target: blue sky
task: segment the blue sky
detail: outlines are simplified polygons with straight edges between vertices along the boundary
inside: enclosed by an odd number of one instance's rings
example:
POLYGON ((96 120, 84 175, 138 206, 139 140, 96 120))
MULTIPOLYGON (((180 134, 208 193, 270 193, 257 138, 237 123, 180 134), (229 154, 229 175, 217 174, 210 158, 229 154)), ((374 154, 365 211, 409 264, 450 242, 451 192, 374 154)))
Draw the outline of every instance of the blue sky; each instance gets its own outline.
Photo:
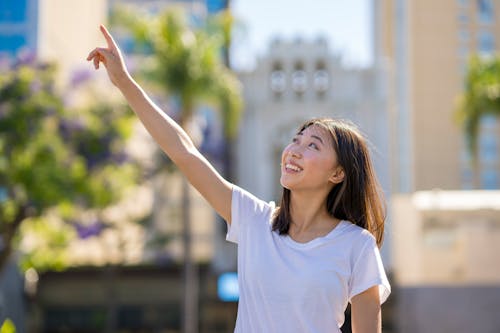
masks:
POLYGON ((236 34, 232 51, 232 63, 235 69, 251 69, 255 64, 256 55, 266 53, 270 41, 275 37, 290 39, 297 37, 305 39, 313 39, 319 36, 324 36, 328 41, 331 49, 342 54, 344 62, 349 65, 358 66, 368 66, 372 60, 371 48, 372 38, 372 24, 370 0, 231 0, 231 7, 235 16, 245 25, 245 32, 236 34))

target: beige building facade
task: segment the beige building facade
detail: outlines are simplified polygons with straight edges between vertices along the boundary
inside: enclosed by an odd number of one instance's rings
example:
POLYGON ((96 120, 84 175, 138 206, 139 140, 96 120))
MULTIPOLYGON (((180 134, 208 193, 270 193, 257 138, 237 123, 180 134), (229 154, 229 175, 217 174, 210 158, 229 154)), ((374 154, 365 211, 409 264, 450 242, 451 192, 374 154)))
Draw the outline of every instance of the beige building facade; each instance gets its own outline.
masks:
POLYGON ((498 310, 500 306, 500 246, 500 192, 494 190, 500 189, 500 120, 491 116, 481 119, 478 150, 479 164, 477 172, 473 172, 470 155, 466 148, 465 136, 456 116, 458 98, 465 88, 464 80, 469 57, 474 54, 487 58, 498 52, 500 44, 500 2, 493 0, 374 0, 375 33, 374 38, 375 61, 386 69, 388 88, 388 106, 391 122, 391 218, 392 266, 395 287, 397 331, 408 333, 431 332, 498 332, 500 325, 498 310))
POLYGON ((474 175, 461 126, 456 119, 457 100, 464 87, 464 77, 469 56, 476 53, 485 58, 498 52, 500 43, 500 2, 492 0, 374 0, 376 28, 375 45, 376 59, 388 68, 389 104, 392 116, 393 154, 393 192, 408 192, 438 188, 449 190, 481 188, 490 189, 500 188, 500 122, 492 116, 482 120, 479 141, 479 153, 480 159, 478 175, 474 175))
POLYGON ((500 204, 500 191, 445 191, 435 190, 418 192, 393 197, 393 217, 395 221, 393 229, 393 245, 400 250, 394 253, 395 268, 394 273, 400 286, 443 285, 451 286, 474 285, 500 285, 500 204))
POLYGON ((89 52, 97 46, 104 46, 105 42, 99 30, 99 24, 107 24, 107 0, 94 0, 78 1, 56 0, 40 0, 38 4, 38 24, 36 53, 39 58, 48 61, 57 62, 59 67, 58 72, 64 83, 68 80, 74 72, 89 68, 86 58, 89 52))
POLYGON ((428 332, 476 332, 495 333, 500 327, 500 319, 497 314, 500 304, 500 191, 447 191, 436 190, 394 195, 392 199, 393 275, 398 287, 396 316, 398 331, 407 333, 428 332))

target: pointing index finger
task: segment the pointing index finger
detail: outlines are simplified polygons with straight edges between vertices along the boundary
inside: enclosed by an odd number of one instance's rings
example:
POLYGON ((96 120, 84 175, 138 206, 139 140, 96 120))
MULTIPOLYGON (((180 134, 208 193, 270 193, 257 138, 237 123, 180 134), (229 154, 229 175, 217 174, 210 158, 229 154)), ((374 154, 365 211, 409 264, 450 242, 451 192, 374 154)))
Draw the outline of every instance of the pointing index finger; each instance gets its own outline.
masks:
POLYGON ((113 50, 117 50, 118 48, 113 38, 108 31, 104 26, 105 25, 100 25, 100 29, 105 38, 109 48, 113 50))

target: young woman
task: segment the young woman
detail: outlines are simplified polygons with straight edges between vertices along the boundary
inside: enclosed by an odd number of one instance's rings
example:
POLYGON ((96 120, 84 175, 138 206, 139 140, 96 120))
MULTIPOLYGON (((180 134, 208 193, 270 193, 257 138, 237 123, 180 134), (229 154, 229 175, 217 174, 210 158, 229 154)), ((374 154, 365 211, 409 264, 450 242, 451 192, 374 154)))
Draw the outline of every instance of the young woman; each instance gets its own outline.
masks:
POLYGON ((340 332, 347 304, 351 302, 352 328, 354 333, 381 333, 381 305, 388 297, 390 290, 379 253, 384 227, 384 210, 379 187, 372 166, 365 141, 355 128, 346 123, 331 119, 314 119, 303 124, 282 154, 281 183, 284 189, 280 208, 263 201, 225 180, 199 152, 183 129, 156 106, 130 76, 125 66, 120 50, 107 30, 102 25, 101 30, 107 42, 107 47, 93 49, 87 58, 97 69, 103 63, 111 81, 122 93, 154 139, 185 175, 189 181, 228 223, 227 240, 238 243, 238 273, 240 298, 235 332, 248 333, 340 332))

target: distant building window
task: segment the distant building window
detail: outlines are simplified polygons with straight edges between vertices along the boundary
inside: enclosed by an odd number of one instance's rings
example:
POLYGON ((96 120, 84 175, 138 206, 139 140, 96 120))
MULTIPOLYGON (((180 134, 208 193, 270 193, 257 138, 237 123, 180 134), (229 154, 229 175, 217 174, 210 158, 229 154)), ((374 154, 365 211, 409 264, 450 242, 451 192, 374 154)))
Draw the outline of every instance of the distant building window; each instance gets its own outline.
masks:
POLYGON ((480 126, 481 130, 495 130, 498 128, 496 127, 500 125, 500 122, 495 115, 491 114, 487 114, 487 115, 482 116, 480 120, 480 126))
POLYGON ((329 74, 326 69, 325 60, 318 60, 315 65, 315 70, 313 76, 313 86, 318 98, 323 98, 330 85, 329 74))
POLYGON ((459 57, 466 59, 469 57, 469 52, 470 54, 469 47, 468 49, 467 45, 461 45, 458 51, 459 57))
POLYGON ((499 185, 499 174, 498 170, 492 169, 485 169, 487 170, 482 170, 481 175, 481 188, 491 190, 498 189, 499 185))
POLYGON ((0 22, 5 23, 15 23, 22 22, 26 21, 27 11, 27 0, 0 0, 0 22))
POLYGON ((492 23, 494 18, 494 14, 493 1, 491 0, 477 0, 478 20, 482 23, 492 23))
POLYGON ((223 10, 227 8, 228 4, 228 1, 224 0, 207 0, 206 2, 206 6, 209 13, 211 14, 216 13, 223 10))
POLYGON ((470 39, 470 34, 468 30, 462 29, 459 32, 459 37, 460 41, 465 43, 469 41, 470 39))
POLYGON ((462 164, 468 166, 470 166, 472 162, 472 157, 470 151, 467 149, 465 148, 461 150, 460 155, 460 159, 462 164))
POLYGON ((302 94, 306 91, 307 87, 307 75, 305 71, 303 70, 298 70, 292 73, 292 87, 294 91, 298 94, 302 94))
POLYGON ((280 94, 284 92, 286 88, 286 77, 284 71, 278 69, 271 72, 270 79, 270 84, 271 90, 275 93, 276 93, 280 94))
POLYGON ((499 156, 498 152, 499 148, 498 140, 494 132, 487 132, 482 134, 479 141, 479 154, 481 163, 486 163, 490 164, 493 163, 498 162, 499 156))
POLYGON ((274 98, 279 99, 285 91, 287 83, 286 80, 286 75, 283 68, 281 61, 275 61, 272 66, 272 67, 269 79, 270 88, 274 95, 274 98))
POLYGON ((291 83, 293 91, 295 92, 297 97, 302 97, 302 96, 305 92, 307 89, 308 81, 307 74, 304 69, 304 66, 302 62, 297 62, 294 66, 294 70, 291 76, 291 83))
POLYGON ((474 188, 473 181, 473 173, 471 169, 469 168, 466 168, 462 169, 462 189, 465 190, 470 190, 474 188))
POLYGON ((26 37, 22 35, 1 35, 0 33, 0 51, 6 52, 12 55, 16 54, 22 48, 27 46, 27 44, 26 37))
POLYGON ((489 31, 483 31, 478 33, 477 40, 477 47, 478 53, 482 56, 490 56, 494 53, 495 47, 495 39, 493 34, 489 31))
POLYGON ((313 83, 315 91, 319 94, 322 95, 328 90, 329 84, 329 76, 327 71, 323 69, 319 69, 321 70, 317 70, 314 74, 313 83))
POLYGON ((469 18, 467 14, 463 12, 460 12, 458 16, 458 19, 459 23, 463 24, 467 24, 469 22, 469 18))

